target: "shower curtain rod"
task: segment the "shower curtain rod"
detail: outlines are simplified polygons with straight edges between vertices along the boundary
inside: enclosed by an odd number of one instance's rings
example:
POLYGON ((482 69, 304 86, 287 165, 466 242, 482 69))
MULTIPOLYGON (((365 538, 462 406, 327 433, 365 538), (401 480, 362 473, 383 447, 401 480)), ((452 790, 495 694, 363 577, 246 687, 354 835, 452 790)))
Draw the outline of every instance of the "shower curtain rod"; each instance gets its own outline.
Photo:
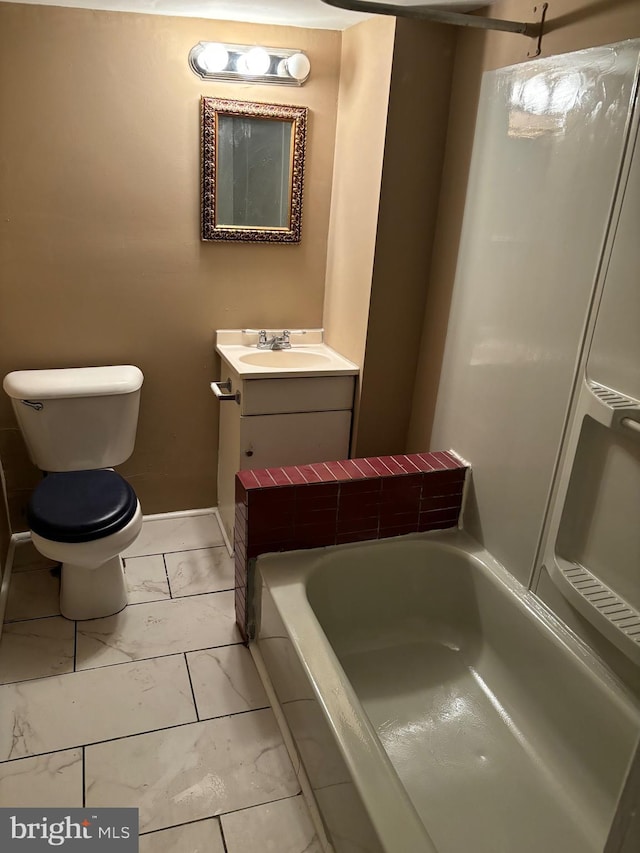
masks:
POLYGON ((539 10, 541 14, 541 20, 529 23, 482 17, 459 12, 444 11, 427 6, 406 6, 387 3, 368 2, 368 0, 323 0, 326 4, 351 11, 412 18, 450 25, 502 31, 514 33, 537 39, 541 38, 547 3, 540 4, 534 8, 534 12, 539 10))

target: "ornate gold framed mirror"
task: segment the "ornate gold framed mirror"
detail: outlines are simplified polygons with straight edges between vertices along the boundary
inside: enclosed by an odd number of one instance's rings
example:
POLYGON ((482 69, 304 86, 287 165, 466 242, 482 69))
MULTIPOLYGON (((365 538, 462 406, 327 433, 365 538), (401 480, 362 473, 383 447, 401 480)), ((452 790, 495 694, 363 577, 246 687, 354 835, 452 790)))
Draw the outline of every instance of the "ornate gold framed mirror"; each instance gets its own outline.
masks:
POLYGON ((206 97, 202 97, 202 240, 224 241, 300 243, 307 114, 308 108, 284 105, 254 103, 206 97))

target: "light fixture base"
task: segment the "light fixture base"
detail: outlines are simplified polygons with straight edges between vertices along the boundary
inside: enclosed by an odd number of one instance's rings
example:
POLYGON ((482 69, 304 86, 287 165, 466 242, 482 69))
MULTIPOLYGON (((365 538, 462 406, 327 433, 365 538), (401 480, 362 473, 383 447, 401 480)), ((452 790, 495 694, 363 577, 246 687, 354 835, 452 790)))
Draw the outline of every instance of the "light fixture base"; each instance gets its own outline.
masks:
POLYGON ((308 58, 301 50, 236 44, 208 42, 201 41, 190 49, 188 61, 193 72, 203 80, 214 80, 230 82, 247 82, 297 86, 303 85, 309 77, 310 65, 308 58), (213 48, 217 48, 220 55, 226 50, 227 60, 224 68, 211 70, 207 58, 213 48), (252 57, 257 57, 257 51, 264 52, 268 57, 268 65, 263 73, 251 73, 252 57), (296 61, 288 62, 295 57, 296 61))

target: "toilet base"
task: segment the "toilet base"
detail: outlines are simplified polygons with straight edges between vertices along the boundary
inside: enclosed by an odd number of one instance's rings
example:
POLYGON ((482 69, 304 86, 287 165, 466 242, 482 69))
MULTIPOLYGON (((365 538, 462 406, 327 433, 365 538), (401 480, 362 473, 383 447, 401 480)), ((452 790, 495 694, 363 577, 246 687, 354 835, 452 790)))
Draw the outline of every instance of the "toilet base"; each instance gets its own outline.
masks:
POLYGON ((123 609, 128 602, 122 559, 117 555, 98 567, 93 569, 68 563, 62 563, 61 576, 60 609, 63 616, 71 620, 83 620, 99 618, 112 615, 123 609))

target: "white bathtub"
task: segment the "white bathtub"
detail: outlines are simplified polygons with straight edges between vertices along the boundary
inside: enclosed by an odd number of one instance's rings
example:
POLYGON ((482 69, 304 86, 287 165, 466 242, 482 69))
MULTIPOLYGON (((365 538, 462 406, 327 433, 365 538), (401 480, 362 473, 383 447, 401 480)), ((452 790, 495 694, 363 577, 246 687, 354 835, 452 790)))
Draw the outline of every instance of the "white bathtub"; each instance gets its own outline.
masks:
POLYGON ((263 557, 257 563, 263 583, 257 647, 264 660, 331 839, 337 853, 380 851, 403 853, 602 853, 627 765, 640 732, 640 708, 589 652, 489 555, 458 530, 263 557))

